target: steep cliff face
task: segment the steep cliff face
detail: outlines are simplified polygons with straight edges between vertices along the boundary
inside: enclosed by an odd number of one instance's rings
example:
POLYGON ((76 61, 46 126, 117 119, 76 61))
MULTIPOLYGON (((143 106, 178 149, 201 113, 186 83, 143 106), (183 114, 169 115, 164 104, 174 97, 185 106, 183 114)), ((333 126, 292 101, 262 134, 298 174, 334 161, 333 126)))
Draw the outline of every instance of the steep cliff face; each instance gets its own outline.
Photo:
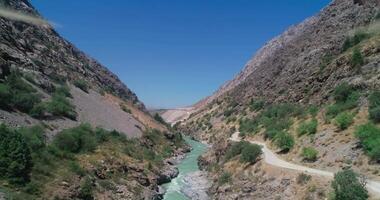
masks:
MULTIPOLYGON (((1 7, 0 28, 0 79, 4 78, 12 71, 16 70, 30 78, 29 82, 37 88, 44 102, 51 98, 56 88, 62 85, 67 85, 71 88, 73 95, 72 102, 78 115, 77 120, 71 120, 66 118, 42 120, 48 124, 55 125, 56 129, 50 132, 56 133, 63 128, 73 127, 79 123, 90 123, 95 126, 103 127, 110 130, 114 129, 134 137, 141 136, 142 131, 148 128, 156 128, 162 130, 166 129, 150 117, 145 108, 144 104, 138 100, 137 96, 114 74, 98 62, 85 54, 59 35, 39 14, 27 0, 2 0, 0 3, 1 7), (78 87, 86 87, 88 91, 79 90, 78 87)), ((15 126, 20 126, 36 124, 40 121, 19 112, 10 112, 0 110, 2 121, 15 126)))
POLYGON ((245 101, 249 98, 254 97, 262 97, 272 101, 280 101, 284 100, 299 101, 305 99, 306 96, 314 95, 313 102, 320 102, 334 85, 345 77, 353 76, 353 73, 342 67, 337 69, 330 70, 328 69, 320 71, 320 67, 324 57, 339 55, 346 37, 357 28, 367 25, 374 17, 378 8, 379 1, 375 0, 365 0, 361 1, 345 0, 336 0, 331 3, 318 14, 297 25, 290 28, 282 34, 268 42, 264 47, 260 49, 239 74, 232 80, 225 84, 217 91, 212 96, 208 97, 203 105, 207 104, 229 92, 230 96, 235 97, 236 100, 245 101), (303 93, 305 88, 310 89, 310 94, 303 93))
MULTIPOLYGON (((144 105, 139 101, 137 97, 125 84, 120 81, 118 77, 102 65, 79 50, 69 42, 64 39, 50 26, 37 26, 26 23, 14 21, 3 18, 1 18, 1 33, 0 37, 1 43, 1 65, 5 65, 17 67, 26 70, 31 70, 39 72, 45 77, 73 81, 79 79, 83 79, 89 82, 94 89, 101 90, 110 90, 123 99, 131 101, 144 110, 144 105)), ((27 13, 33 16, 39 17, 38 13, 28 1, 5 0, 3 4, 6 7, 23 13, 27 13)))

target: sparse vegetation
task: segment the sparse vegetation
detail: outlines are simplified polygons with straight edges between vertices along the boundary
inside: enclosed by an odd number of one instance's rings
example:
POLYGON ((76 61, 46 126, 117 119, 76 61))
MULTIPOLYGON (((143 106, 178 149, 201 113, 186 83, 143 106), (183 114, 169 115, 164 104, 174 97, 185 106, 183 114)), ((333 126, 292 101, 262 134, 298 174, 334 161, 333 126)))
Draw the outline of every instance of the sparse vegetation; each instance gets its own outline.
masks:
POLYGON ((302 155, 303 159, 307 161, 312 162, 316 161, 318 156, 318 151, 315 149, 311 147, 306 147, 302 149, 302 155))
POLYGON ((240 133, 247 135, 248 134, 252 133, 256 133, 258 131, 259 127, 259 122, 255 119, 243 119, 239 121, 239 129, 240 133))
POLYGON ((227 149, 225 156, 225 158, 227 161, 239 155, 241 155, 240 160, 240 162, 245 163, 255 163, 257 159, 262 153, 261 147, 259 145, 248 143, 250 142, 245 141, 241 141, 233 144, 227 149))
POLYGON ((360 69, 361 66, 364 65, 364 58, 359 49, 360 48, 354 48, 352 53, 351 62, 352 67, 357 68, 355 69, 360 69))
POLYGON ((351 37, 347 37, 343 45, 342 50, 345 51, 346 51, 352 47, 356 46, 358 44, 364 40, 369 38, 370 36, 371 35, 365 32, 357 32, 351 37))
POLYGON ((277 147, 281 149, 281 151, 287 152, 288 151, 293 148, 295 142, 293 136, 286 132, 280 132, 280 133, 276 135, 274 139, 275 139, 275 143, 277 147))
POLYGON ((75 80, 73 83, 74 85, 83 91, 87 93, 89 92, 89 87, 87 82, 81 79, 77 79, 79 80, 75 80))
POLYGON ((336 101, 335 104, 328 106, 326 110, 326 115, 327 119, 331 119, 335 118, 338 114, 344 111, 352 109, 357 107, 358 102, 360 95, 358 91, 352 86, 346 83, 342 83, 336 87, 333 93, 334 100, 336 101))
POLYGON ((309 134, 307 135, 314 134, 317 132, 318 120, 314 118, 312 120, 308 122, 304 122, 300 124, 297 130, 298 134, 298 135, 302 136, 301 135, 309 134))
POLYGON ((219 185, 223 185, 227 183, 231 182, 232 178, 232 177, 231 173, 227 172, 223 172, 225 173, 221 173, 223 174, 220 176, 218 181, 219 185))
POLYGON ((375 91, 371 93, 369 97, 369 117, 373 122, 378 123, 380 122, 380 91, 375 91))
POLYGON ((303 185, 310 181, 312 177, 311 176, 304 173, 302 173, 298 175, 296 180, 297 182, 297 184, 302 185, 303 185))
POLYGON ((356 127, 355 135, 360 141, 363 146, 364 150, 369 157, 374 160, 379 161, 380 159, 380 128, 376 127, 374 124, 370 123, 356 127))
POLYGON ((368 192, 365 188, 365 186, 366 182, 357 174, 353 171, 351 170, 344 170, 335 174, 334 179, 332 183, 332 187, 334 191, 332 198, 334 200, 365 200, 369 198, 368 192))
POLYGON ((252 99, 249 105, 250 106, 250 110, 253 111, 258 111, 264 108, 265 104, 265 101, 260 99, 252 99))
POLYGON ((258 158, 262 153, 261 147, 258 145, 254 144, 250 144, 245 146, 244 146, 241 153, 240 162, 245 163, 251 163, 249 164, 255 163, 258 158))
POLYGON ((335 123, 338 127, 340 130, 344 130, 348 128, 353 122, 354 116, 352 113, 348 112, 345 112, 338 114, 335 119, 335 123))
POLYGON ((130 110, 127 105, 123 104, 120 104, 120 108, 125 112, 130 113, 128 114, 132 114, 131 108, 130 110))
POLYGON ((30 85, 23 80, 20 73, 16 72, 12 72, 6 79, 5 83, 0 83, 0 108, 5 109, 16 109, 23 112, 27 113, 37 104, 41 101, 41 98, 36 94, 36 90, 30 85))

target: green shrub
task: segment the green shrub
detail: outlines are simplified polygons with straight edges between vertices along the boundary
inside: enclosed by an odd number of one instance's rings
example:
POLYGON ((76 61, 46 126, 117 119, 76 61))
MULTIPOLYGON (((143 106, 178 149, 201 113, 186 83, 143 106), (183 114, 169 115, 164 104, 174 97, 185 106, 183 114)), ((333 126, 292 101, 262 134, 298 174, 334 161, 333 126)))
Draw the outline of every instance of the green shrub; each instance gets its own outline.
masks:
POLYGON ((366 154, 372 159, 378 161, 380 160, 380 128, 379 128, 374 125, 370 123, 363 125, 357 127, 355 131, 355 135, 360 141, 363 147, 366 154))
POLYGON ((315 149, 311 147, 306 147, 302 149, 302 156, 304 159, 304 160, 312 162, 316 161, 318 156, 318 151, 315 149))
POLYGON ((27 144, 21 134, 18 132, 10 129, 4 125, 0 125, 0 178, 4 178, 9 180, 10 182, 20 184, 26 183, 30 177, 30 173, 32 169, 33 165, 31 154, 27 144))
POLYGON ((288 151, 293 148, 294 144, 294 139, 290 134, 285 132, 280 132, 282 133, 277 134, 274 139, 275 139, 275 143, 277 147, 281 149, 283 151, 288 151))
POLYGON ((162 124, 165 124, 166 126, 166 123, 164 119, 157 113, 154 115, 154 119, 158 122, 162 124))
POLYGON ((346 102, 349 98, 356 90, 353 86, 348 84, 349 83, 343 83, 339 85, 335 88, 335 89, 333 93, 334 98, 336 102, 346 102))
POLYGON ((316 117, 319 111, 319 108, 316 106, 310 106, 307 111, 308 111, 308 112, 312 117, 316 117))
POLYGON ((232 178, 232 177, 231 173, 227 172, 225 172, 220 176, 218 181, 219 185, 223 185, 227 183, 231 182, 232 178))
POLYGON ((95 140, 95 135, 90 125, 86 124, 85 124, 80 125, 80 126, 69 129, 64 130, 60 133, 54 138, 53 142, 58 149, 68 152, 73 153, 87 152, 95 150, 97 143, 96 138, 95 140))
POLYGON ((11 97, 10 87, 8 85, 2 84, 0 82, 0 108, 4 109, 8 109, 10 107, 11 97))
POLYGON ((78 175, 83 177, 84 175, 85 177, 86 172, 76 161, 73 161, 69 162, 69 169, 74 173, 78 175))
POLYGON ((120 108, 125 112, 130 113, 128 114, 132 114, 131 108, 130 110, 125 104, 120 104, 120 108))
POLYGON ((223 115, 226 117, 227 117, 231 116, 234 112, 234 110, 232 109, 228 109, 224 111, 223 115))
POLYGON ((314 118, 309 122, 305 122, 301 123, 297 130, 297 131, 299 135, 310 134, 315 134, 317 132, 318 120, 314 118))
POLYGON ((44 102, 40 102, 42 103, 39 103, 33 106, 33 107, 29 112, 29 114, 31 117, 39 119, 45 117, 47 110, 47 104, 44 102))
POLYGON ((342 83, 336 87, 333 93, 334 98, 336 102, 336 103, 327 107, 326 111, 326 115, 328 119, 331 119, 335 117, 340 113, 344 111, 352 109, 357 107, 358 102, 360 95, 358 91, 352 86, 346 83, 342 83))
POLYGON ((367 33, 363 32, 358 32, 352 37, 347 37, 345 41, 344 42, 342 49, 344 51, 346 51, 352 47, 356 46, 358 44, 362 41, 369 38, 371 35, 367 33))
POLYGON ((38 104, 41 100, 40 96, 36 94, 36 90, 22 79, 19 73, 13 72, 7 78, 4 84, 0 84, 0 108, 5 109, 16 109, 22 112, 26 112, 27 113, 33 108, 35 104, 38 104))
POLYGON ((253 98, 250 103, 250 110, 253 111, 258 111, 264 108, 265 104, 265 101, 260 99, 254 100, 253 98))
POLYGON ((380 106, 380 91, 375 91, 371 93, 368 99, 369 101, 369 107, 371 108, 375 108, 380 106))
POLYGON ((239 121, 239 131, 244 134, 254 133, 258 131, 259 127, 259 122, 257 120, 253 119, 243 119, 239 121))
POLYGON ((365 187, 365 182, 361 180, 357 174, 351 170, 344 170, 335 174, 334 179, 332 183, 332 187, 334 191, 334 200, 365 200, 369 198, 368 192, 365 187))
POLYGON ((36 104, 40 103, 41 100, 40 97, 34 94, 33 94, 22 92, 19 93, 15 92, 12 94, 11 105, 12 103, 13 107, 23 112, 29 112, 36 104))
POLYGON ((339 128, 340 130, 344 130, 348 128, 353 122, 354 116, 352 113, 347 112, 343 112, 343 113, 338 114, 335 119, 335 123, 339 128))
POLYGON ((75 106, 71 104, 69 100, 64 96, 59 94, 60 93, 57 93, 53 95, 51 101, 47 103, 47 111, 54 115, 55 116, 61 116, 66 117, 70 119, 76 120, 77 114, 75 110, 75 106))
POLYGON ((87 82, 83 80, 79 79, 80 80, 77 80, 73 82, 74 86, 75 86, 83 91, 87 93, 89 92, 89 87, 87 82))
POLYGON ((363 64, 364 66, 364 60, 363 56, 358 48, 354 48, 353 53, 352 51, 351 63, 353 67, 357 68, 362 66, 363 64))
POLYGON ((380 91, 375 91, 371 93, 368 99, 369 99, 369 117, 373 122, 378 123, 380 122, 380 91))
POLYGON ((63 85, 63 86, 56 88, 55 91, 56 94, 59 95, 66 97, 72 98, 72 96, 70 92, 70 88, 66 85, 63 85))
POLYGON ((28 127, 23 127, 17 130, 23 137, 25 141, 30 149, 31 152, 41 152, 46 146, 46 139, 44 133, 45 129, 41 126, 37 125, 38 126, 28 127))
POLYGON ((256 162, 257 158, 262 154, 262 151, 260 146, 255 144, 248 144, 244 146, 241 152, 240 162, 245 163, 251 163, 251 164, 256 162))
POLYGON ((82 183, 80 187, 79 193, 78 195, 79 199, 86 200, 92 200, 94 199, 93 194, 93 185, 91 180, 89 179, 91 178, 86 177, 82 183))
POLYGON ((242 153, 241 152, 243 148, 243 146, 247 143, 249 142, 243 141, 239 141, 241 142, 234 143, 228 148, 225 155, 225 159, 228 160, 229 160, 238 155, 242 153))
POLYGON ((380 106, 378 107, 374 107, 376 108, 369 109, 369 117, 373 122, 378 123, 380 122, 380 106))

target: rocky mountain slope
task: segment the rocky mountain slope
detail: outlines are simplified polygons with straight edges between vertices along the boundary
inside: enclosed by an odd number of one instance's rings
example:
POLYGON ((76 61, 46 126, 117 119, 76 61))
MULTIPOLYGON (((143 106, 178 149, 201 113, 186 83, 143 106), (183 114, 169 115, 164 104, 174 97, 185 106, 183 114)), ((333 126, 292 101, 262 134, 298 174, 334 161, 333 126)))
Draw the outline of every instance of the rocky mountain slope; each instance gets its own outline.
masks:
MULTIPOLYGON (((0 51, 0 57, 1 75, 5 76, 7 72, 16 69, 27 75, 33 79, 36 86, 40 88, 42 93, 47 97, 53 92, 55 87, 63 83, 67 83, 71 87, 80 80, 84 84, 91 88, 88 94, 79 90, 74 90, 77 95, 73 95, 74 103, 79 114, 78 122, 90 122, 96 126, 101 126, 108 129, 115 129, 136 136, 142 133, 140 129, 144 129, 146 124, 156 128, 163 129, 163 127, 148 118, 144 104, 140 102, 135 94, 111 72, 106 68, 79 50, 69 42, 58 35, 51 26, 46 24, 41 26, 33 25, 23 22, 10 20, 6 18, 0 18, 1 29, 0 38, 1 42, 0 51), (123 104, 133 110, 132 113, 123 112, 118 103, 123 104), (126 123, 112 123, 123 118, 126 123), (116 98, 107 98, 111 95, 116 98), (103 96, 94 94, 103 94, 103 96), (143 121, 144 125, 140 122, 143 121)), ((3 0, 2 7, 35 17, 39 18, 41 17, 28 1, 21 1, 3 0)), ((10 117, 15 114, 3 113, 3 120, 10 124, 17 123, 25 124, 25 121, 36 121, 26 116, 22 118, 16 117, 10 117)), ((69 126, 76 123, 68 121, 65 126, 69 126)))
POLYGON ((324 199, 336 195, 331 188, 331 180, 324 180, 287 170, 280 170, 265 164, 259 159, 248 164, 240 161, 244 158, 243 150, 227 139, 234 133, 239 132, 241 136, 251 140, 266 142, 270 148, 277 152, 280 157, 291 162, 336 173, 343 169, 352 169, 358 173, 376 180, 380 179, 377 169, 379 168, 375 142, 380 135, 376 106, 380 98, 378 94, 379 89, 380 35, 379 23, 380 15, 380 2, 376 0, 334 0, 316 15, 289 29, 279 36, 270 41, 251 59, 240 73, 211 96, 199 102, 197 108, 183 123, 177 124, 178 128, 200 140, 207 141, 213 145, 212 149, 200 159, 201 166, 210 173, 210 178, 215 182, 209 192, 216 199, 324 199), (367 133, 372 137, 362 137, 367 133))
POLYGON ((113 73, 60 36, 40 15, 27 0, 0 0, 0 199, 161 199, 163 192, 158 185, 168 181, 178 174, 178 170, 172 165, 176 163, 175 158, 188 150, 180 134, 172 133, 165 124, 153 118, 147 111, 144 105, 130 89, 113 73))

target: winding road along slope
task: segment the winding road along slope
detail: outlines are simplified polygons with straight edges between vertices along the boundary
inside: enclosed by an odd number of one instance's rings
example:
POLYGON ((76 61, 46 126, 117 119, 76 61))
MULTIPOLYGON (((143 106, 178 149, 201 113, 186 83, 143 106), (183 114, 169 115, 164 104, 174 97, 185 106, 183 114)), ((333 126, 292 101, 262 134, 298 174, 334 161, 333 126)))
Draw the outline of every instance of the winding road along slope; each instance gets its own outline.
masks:
MULTIPOLYGON (((273 152, 267 147, 265 143, 255 141, 251 141, 245 140, 253 144, 256 144, 262 146, 262 149, 264 157, 264 161, 268 164, 278 167, 293 170, 304 172, 310 174, 321 176, 323 176, 331 179, 334 177, 334 173, 332 172, 315 169, 303 166, 290 163, 280 158, 273 152)), ((367 180, 367 187, 376 197, 380 197, 380 183, 379 181, 367 180)), ((230 140, 233 141, 238 142, 242 140, 239 136, 240 132, 236 132, 231 136, 230 140)))

